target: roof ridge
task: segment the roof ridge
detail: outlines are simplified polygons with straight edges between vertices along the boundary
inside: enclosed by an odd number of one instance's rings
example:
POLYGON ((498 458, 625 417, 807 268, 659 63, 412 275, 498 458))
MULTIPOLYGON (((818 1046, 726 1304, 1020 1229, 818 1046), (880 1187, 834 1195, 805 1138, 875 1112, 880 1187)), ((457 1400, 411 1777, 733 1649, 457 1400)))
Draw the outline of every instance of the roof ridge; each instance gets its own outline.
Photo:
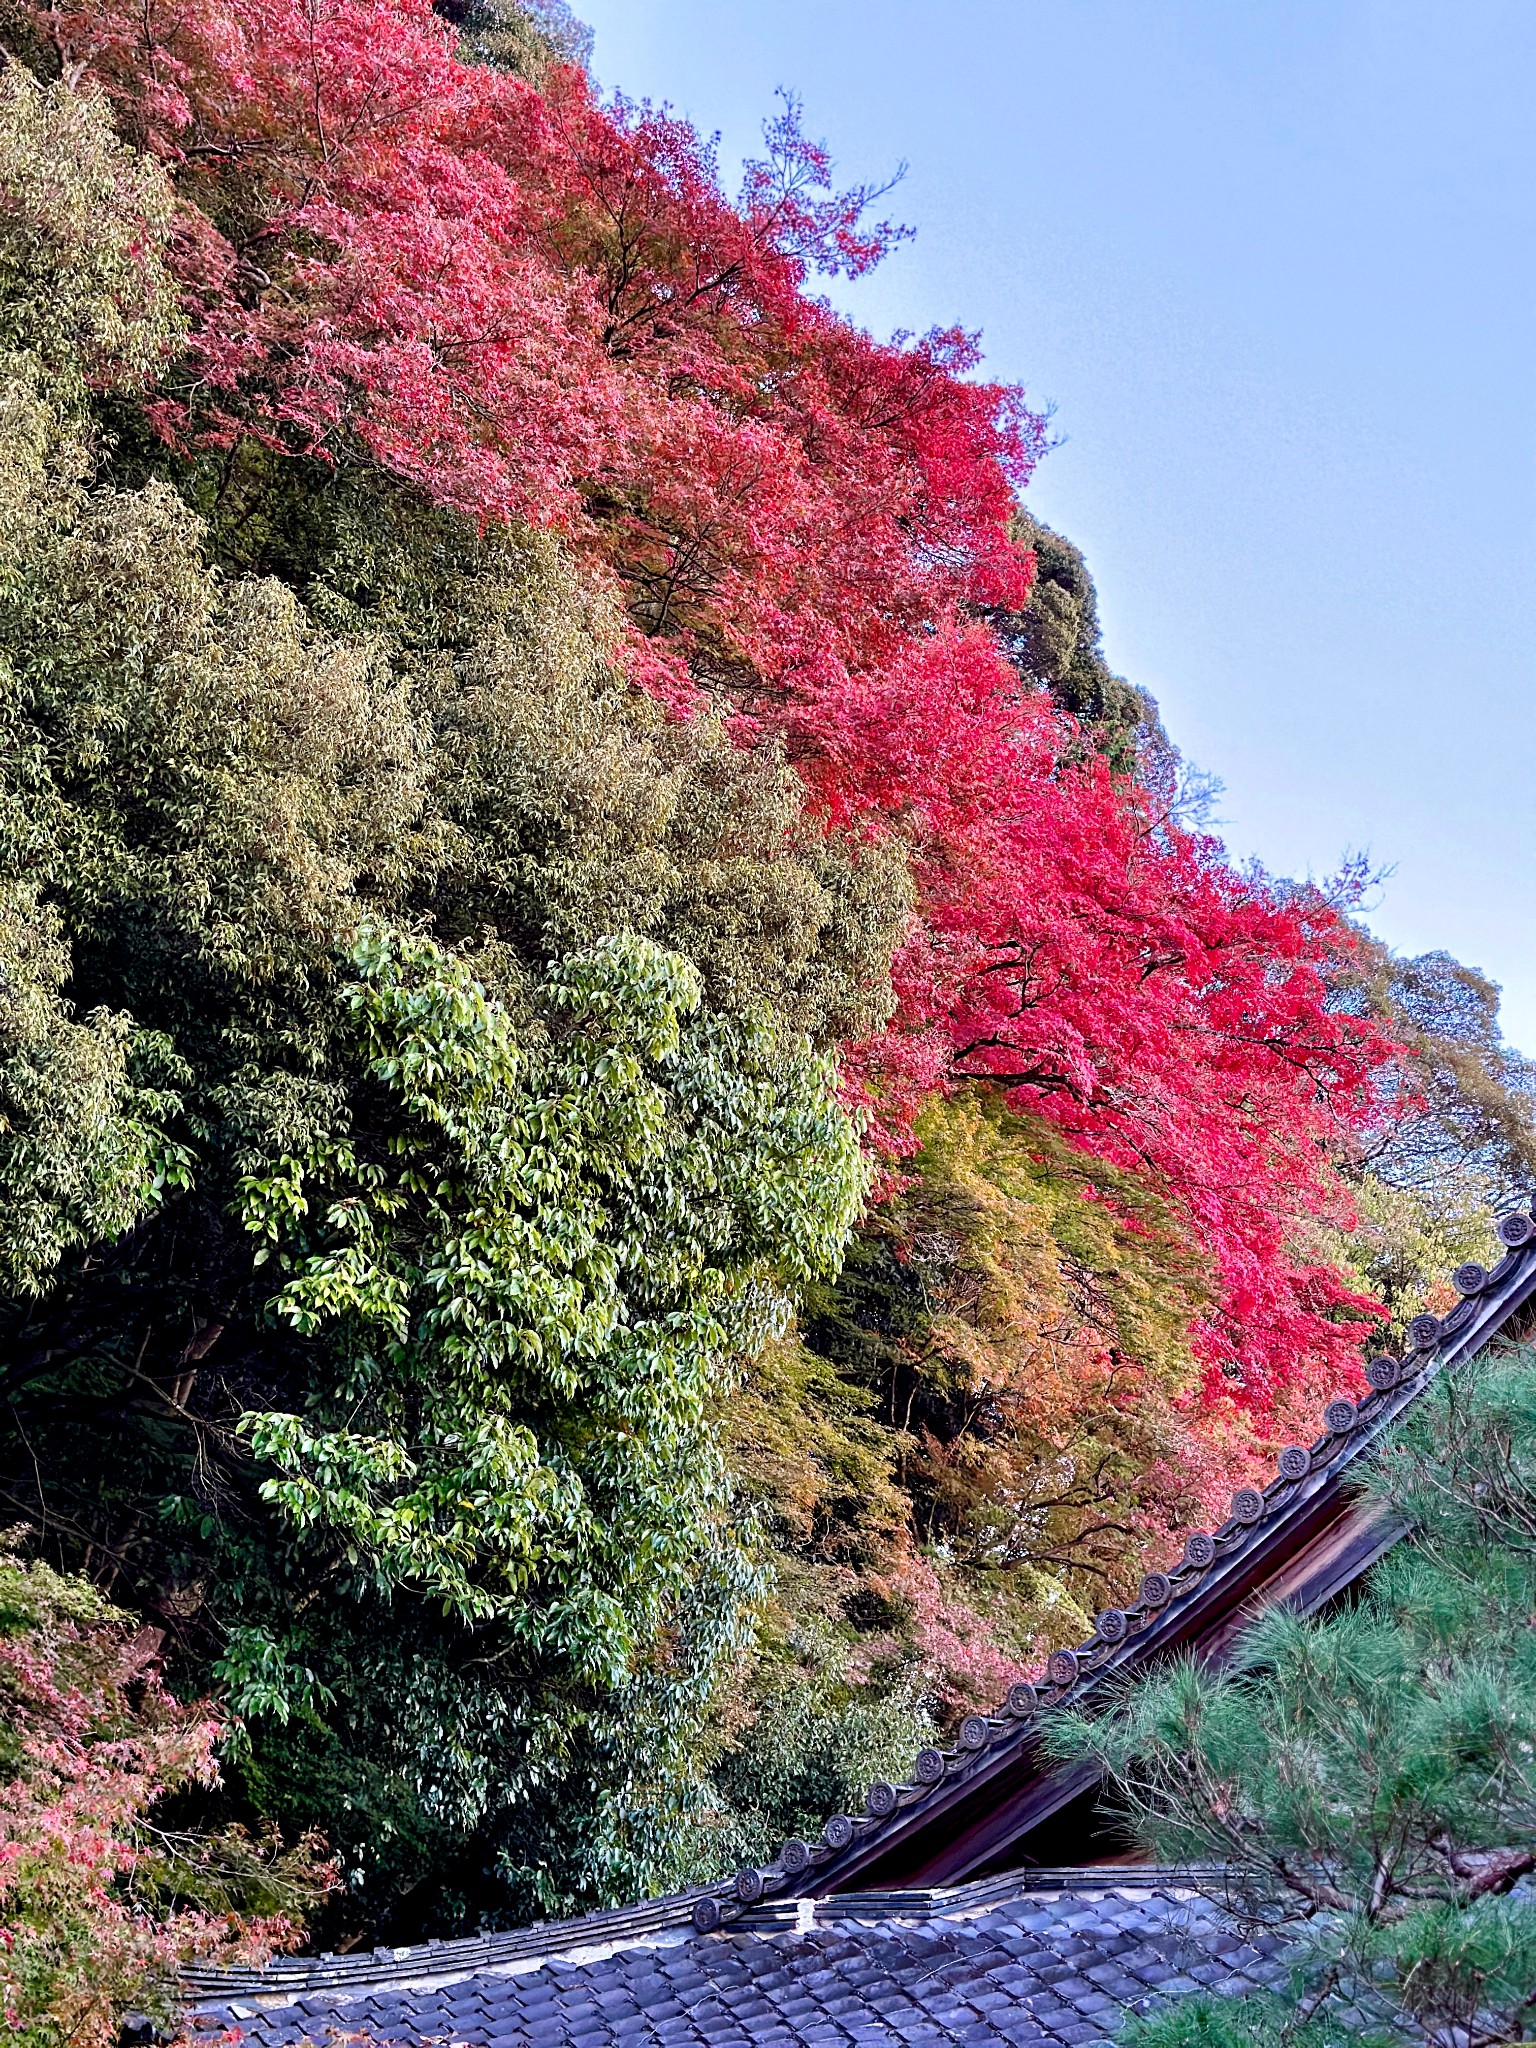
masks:
MULTIPOLYGON (((521 1974, 549 1963, 585 1964, 644 1946, 671 1946, 693 1935, 691 1892, 656 1901, 498 1933, 335 1955, 280 1957, 262 1966, 194 1965, 182 1971, 182 1983, 193 1992, 271 2009, 317 1995, 363 1998, 400 1988, 441 1986, 485 1973, 521 1974)), ((1226 1880, 1224 1865, 1108 1865, 1023 1869, 958 1885, 871 1888, 811 1901, 815 1925, 822 1928, 963 1917, 1027 1896, 1212 1890, 1226 1880)), ((736 1931, 764 1936, 803 1930, 798 1899, 784 1898, 742 1915, 736 1931)))
POLYGON ((926 1805, 1004 1739, 1019 1742, 1041 1711, 1058 1708, 1132 1660, 1216 1567, 1247 1548, 1260 1532, 1275 1529, 1377 1441, 1384 1430, 1408 1408, 1440 1370, 1479 1349, 1530 1290, 1511 1286, 1536 1276, 1536 1220, 1522 1211, 1499 1218, 1495 1231, 1506 1252, 1491 1270, 1474 1261, 1463 1262, 1450 1276, 1461 1298, 1443 1319, 1424 1312, 1410 1320, 1404 1357, 1380 1352, 1364 1366, 1369 1389, 1359 1402, 1340 1396, 1325 1407, 1322 1432, 1310 1446, 1290 1445, 1279 1454, 1275 1476, 1264 1488, 1242 1487, 1232 1497, 1228 1517, 1216 1530, 1192 1532, 1177 1565, 1146 1574, 1130 1607, 1099 1612, 1092 1635, 1075 1648, 1054 1650, 1038 1680, 1015 1683, 993 1713, 969 1715, 961 1722, 953 1748, 926 1747, 917 1754, 908 1783, 877 1782, 869 1787, 863 1816, 831 1815, 815 1844, 791 1837, 766 1865, 749 1866, 698 1894, 692 1924, 705 1933, 798 1883, 856 1846, 862 1848, 926 1805))

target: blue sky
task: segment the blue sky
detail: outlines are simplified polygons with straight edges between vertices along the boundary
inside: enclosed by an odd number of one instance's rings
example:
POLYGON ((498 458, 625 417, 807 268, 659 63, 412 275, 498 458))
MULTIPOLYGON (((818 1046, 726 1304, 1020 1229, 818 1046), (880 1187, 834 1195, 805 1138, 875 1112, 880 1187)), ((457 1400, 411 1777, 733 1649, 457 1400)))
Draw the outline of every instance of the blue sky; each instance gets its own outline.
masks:
POLYGON ((1503 984, 1508 1037, 1536 1052, 1536 243, 1536 7, 1524 0, 1051 0, 575 0, 597 37, 593 64, 603 87, 670 103, 720 140, 728 171, 751 150, 780 85, 803 96, 808 130, 831 143, 847 182, 910 167, 890 206, 918 235, 840 302, 876 333, 958 322, 983 331, 989 369, 1052 407, 1060 441, 1030 489, 1032 509, 1084 547, 1098 583, 1111 661, 1157 695, 1175 742, 1226 785, 1218 816, 1230 848, 1279 872, 1325 874, 1356 848, 1393 870, 1371 916, 1381 935, 1408 952, 1443 946, 1503 984))

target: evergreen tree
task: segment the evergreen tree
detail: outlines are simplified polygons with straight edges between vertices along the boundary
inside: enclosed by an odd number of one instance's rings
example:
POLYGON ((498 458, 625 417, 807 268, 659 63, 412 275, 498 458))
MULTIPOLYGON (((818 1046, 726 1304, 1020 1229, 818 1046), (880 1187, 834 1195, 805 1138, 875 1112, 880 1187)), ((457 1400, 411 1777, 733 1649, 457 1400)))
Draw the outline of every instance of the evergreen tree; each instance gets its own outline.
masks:
POLYGON ((1295 1980, 1289 1993, 1228 2005, 1195 1998, 1125 2033, 1140 2048, 1316 2047, 1364 2039, 1441 2048, 1490 2048, 1536 2036, 1536 1898, 1525 1881, 1536 1868, 1536 1352, 1525 1349, 1487 1358, 1433 1386, 1388 1440, 1361 1484, 1374 1507, 1411 1531, 1368 1576, 1360 1596, 1342 1609, 1310 1620, 1278 1608, 1251 1628, 1231 1668, 1211 1673, 1186 1662, 1138 1684, 1108 1712, 1064 1718, 1052 1739, 1060 1755, 1099 1759, 1147 1845, 1167 1861, 1226 1865, 1229 1902, 1243 1921, 1284 1930, 1294 1943, 1295 1980))
POLYGON ((1070 714, 1117 767, 1133 770, 1144 753, 1159 763, 1172 754, 1153 699, 1113 671, 1103 650, 1096 587, 1081 550, 1064 537, 1022 509, 1012 524, 1015 540, 1032 555, 1036 569, 1027 604, 1021 609, 994 608, 987 616, 1010 663, 1024 680, 1047 691, 1070 714))

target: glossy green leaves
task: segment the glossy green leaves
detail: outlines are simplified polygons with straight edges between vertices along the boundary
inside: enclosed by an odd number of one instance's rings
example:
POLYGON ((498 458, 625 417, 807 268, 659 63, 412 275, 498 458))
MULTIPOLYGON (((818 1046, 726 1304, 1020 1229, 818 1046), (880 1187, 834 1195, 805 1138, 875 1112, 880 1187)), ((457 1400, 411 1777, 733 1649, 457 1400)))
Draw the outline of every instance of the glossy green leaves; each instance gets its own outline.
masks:
POLYGON ((301 1153, 281 1153, 242 1180, 243 1218, 281 1277, 269 1313, 315 1344, 316 1373, 307 1410, 249 1412, 242 1426, 259 1458, 276 1468, 261 1490, 296 1530, 328 1543, 382 1592, 410 1587, 470 1621, 499 1620, 532 1644, 570 1656, 593 1681, 618 1681, 662 1600, 682 1587, 703 1527, 722 1511, 727 1478, 706 1426, 706 1404, 765 1337, 785 1327, 797 1283, 834 1272, 866 1182, 854 1124, 836 1102, 829 1066, 765 1019, 727 1020, 701 1013, 697 970, 644 938, 617 936, 550 969, 540 1023, 519 1039, 505 1010, 451 953, 375 924, 360 932, 340 992, 357 1067, 344 1118, 301 1153))

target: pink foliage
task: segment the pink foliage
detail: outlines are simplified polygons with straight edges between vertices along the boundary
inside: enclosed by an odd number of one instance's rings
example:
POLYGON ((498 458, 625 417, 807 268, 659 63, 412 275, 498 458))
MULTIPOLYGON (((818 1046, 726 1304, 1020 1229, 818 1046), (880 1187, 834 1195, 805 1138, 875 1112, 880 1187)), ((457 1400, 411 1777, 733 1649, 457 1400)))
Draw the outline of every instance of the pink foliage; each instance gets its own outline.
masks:
POLYGON ((901 1605, 907 1615, 900 1636, 871 1636, 863 1639, 848 1661, 845 1676, 855 1684, 868 1683, 875 1668, 892 1658, 902 1659, 915 1652, 923 1684, 945 1718, 968 1711, 994 1708, 1011 1684, 1031 1675, 1031 1667, 1002 1653, 986 1620, 944 1588, 930 1560, 917 1551, 908 1551, 870 1583, 901 1605))
MULTIPOLYGON (((0 1595, 8 1615, 0 1643, 0 1736, 6 1758, 0 1790, 0 2014, 14 2037, 29 2047, 66 2039, 88 2048, 111 2048, 123 2012, 130 2004, 167 2010, 177 1971, 193 1956, 256 1960, 297 1940, 299 1930, 283 1915, 249 1916, 176 1904, 177 1861, 148 1823, 154 1807, 169 1791, 216 1784, 220 1723, 206 1706, 182 1707, 167 1692, 154 1661, 160 1632, 146 1628, 133 1635, 79 1583, 0 1557, 0 1595)), ((313 1865, 310 1874, 323 1888, 328 1873, 313 1865)))

